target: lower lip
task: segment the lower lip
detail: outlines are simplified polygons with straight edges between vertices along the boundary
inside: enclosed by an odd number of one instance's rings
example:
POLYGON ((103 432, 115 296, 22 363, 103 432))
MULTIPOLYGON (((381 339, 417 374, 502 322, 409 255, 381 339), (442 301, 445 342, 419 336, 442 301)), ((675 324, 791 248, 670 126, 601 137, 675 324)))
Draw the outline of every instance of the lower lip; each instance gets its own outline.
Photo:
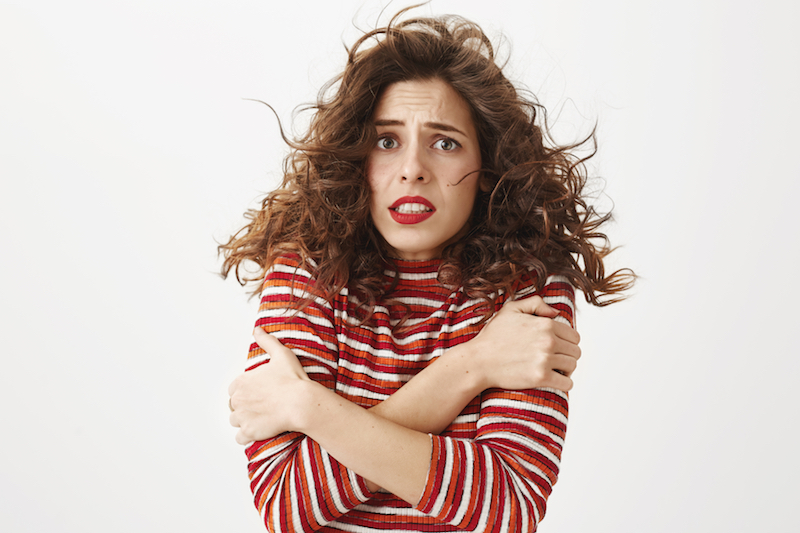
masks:
POLYGON ((425 221, 434 214, 434 210, 418 213, 401 213, 394 210, 390 209, 391 216, 395 222, 402 224, 416 224, 425 221))

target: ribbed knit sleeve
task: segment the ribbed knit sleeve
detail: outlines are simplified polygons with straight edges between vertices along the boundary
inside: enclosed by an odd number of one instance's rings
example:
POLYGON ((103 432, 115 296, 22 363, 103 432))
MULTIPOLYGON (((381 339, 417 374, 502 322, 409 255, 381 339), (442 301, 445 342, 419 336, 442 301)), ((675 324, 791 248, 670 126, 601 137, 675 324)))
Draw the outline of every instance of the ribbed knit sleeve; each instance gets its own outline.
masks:
MULTIPOLYGON (((302 532, 315 531, 340 517, 372 496, 363 479, 340 464, 314 441, 300 433, 285 433, 268 440, 255 442, 245 450, 249 460, 248 469, 256 505, 268 530, 272 532, 302 532)), ((299 313, 292 304, 309 296, 313 285, 312 275, 290 258, 280 258, 268 273, 264 283, 256 326, 274 335, 297 355, 309 377, 333 390, 338 363, 336 334, 331 304, 321 298, 315 298, 299 313)), ((248 370, 267 362, 269 357, 254 343, 248 356, 248 370)))
MULTIPOLYGON (((427 515, 465 531, 508 533, 535 531, 545 512, 546 501, 557 478, 567 422, 568 403, 566 393, 553 389, 535 389, 520 391, 490 389, 481 394, 481 404, 475 440, 433 435, 431 464, 424 493, 416 508, 427 515)), ((517 293, 517 299, 539 294, 550 305, 560 311, 559 321, 573 325, 574 290, 564 278, 550 277, 541 293, 527 291, 517 293)))

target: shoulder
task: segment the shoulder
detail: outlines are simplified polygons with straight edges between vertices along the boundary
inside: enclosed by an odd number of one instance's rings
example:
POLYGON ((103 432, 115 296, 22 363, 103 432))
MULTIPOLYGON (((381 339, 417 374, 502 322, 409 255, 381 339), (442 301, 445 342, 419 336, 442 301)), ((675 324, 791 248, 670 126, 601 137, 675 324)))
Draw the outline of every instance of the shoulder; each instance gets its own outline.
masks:
POLYGON ((574 303, 575 299, 575 290, 573 286, 566 277, 559 275, 551 275, 546 279, 545 284, 541 291, 539 293, 543 298, 550 299, 555 302, 558 301, 562 301, 565 303, 574 303))
POLYGON ((546 278, 544 285, 541 290, 536 290, 536 274, 530 271, 527 276, 523 276, 515 289, 514 300, 520 300, 536 296, 541 297, 546 304, 557 309, 560 315, 561 321, 565 321, 574 327, 575 304, 575 289, 568 279, 564 276, 560 275, 551 275, 546 278))
POLYGON ((261 295, 262 307, 266 302, 279 303, 287 303, 287 301, 315 301, 319 304, 325 304, 325 298, 316 287, 316 264, 311 260, 304 261, 296 254, 285 254, 276 258, 267 270, 262 286, 261 295))
POLYGON ((301 257, 296 254, 285 254, 277 257, 270 266, 267 271, 265 278, 265 284, 273 284, 290 283, 299 280, 313 282, 316 271, 316 264, 312 261, 302 261, 301 257))

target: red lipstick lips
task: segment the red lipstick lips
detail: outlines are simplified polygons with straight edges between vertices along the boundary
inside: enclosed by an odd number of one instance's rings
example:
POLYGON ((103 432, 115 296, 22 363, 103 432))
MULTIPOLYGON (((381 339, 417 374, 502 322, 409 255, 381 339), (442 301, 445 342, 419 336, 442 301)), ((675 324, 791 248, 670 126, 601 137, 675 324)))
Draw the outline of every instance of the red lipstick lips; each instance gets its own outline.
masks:
POLYGON ((390 214, 394 221, 403 224, 417 224, 427 219, 434 214, 435 210, 434 206, 424 197, 416 196, 406 196, 395 201, 390 207, 390 214), (410 209, 407 209, 402 212, 397 210, 402 206, 410 207, 406 204, 418 204, 410 209), (424 206, 421 210, 419 206, 424 206))

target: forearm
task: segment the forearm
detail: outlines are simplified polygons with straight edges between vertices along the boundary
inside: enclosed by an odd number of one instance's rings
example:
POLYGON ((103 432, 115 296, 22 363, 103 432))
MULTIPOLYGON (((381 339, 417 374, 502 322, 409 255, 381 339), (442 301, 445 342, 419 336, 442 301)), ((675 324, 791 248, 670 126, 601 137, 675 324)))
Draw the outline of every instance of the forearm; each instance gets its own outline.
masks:
POLYGON ((482 423, 474 440, 435 436, 432 443, 427 435, 392 423, 338 396, 332 391, 317 386, 304 392, 309 403, 317 408, 303 421, 305 433, 347 468, 387 489, 425 514, 461 529, 481 531, 534 531, 545 512, 547 498, 556 479, 566 424, 566 395, 559 391, 541 389, 517 392, 494 389, 488 392, 481 408, 482 423), (464 501, 470 502, 468 510, 463 505, 464 501))
POLYGON ((448 427, 469 403, 474 398, 485 388, 480 373, 476 371, 471 355, 469 343, 464 343, 449 350, 414 377, 388 398, 370 409, 370 412, 407 428, 420 432, 438 434, 448 427))
POLYGON ((542 389, 515 392, 492 389, 482 396, 481 417, 474 440, 434 436, 429 480, 422 499, 417 506, 418 511, 461 530, 487 532, 496 531, 511 533, 535 531, 538 523, 545 514, 546 502, 557 476, 566 423, 567 400, 564 392, 542 389))
POLYGON ((352 403, 326 388, 312 382, 304 382, 302 391, 304 403, 296 430, 304 433, 315 441, 339 462, 363 477, 386 489, 412 505, 416 505, 424 490, 430 465, 431 451, 430 437, 425 433, 405 427, 352 403))
POLYGON ((373 490, 366 487, 366 480, 334 459, 312 439, 300 433, 287 432, 266 441, 258 441, 247 447, 250 486, 255 498, 255 504, 269 532, 309 532, 323 528, 371 498, 373 490))
POLYGON ((545 288, 546 300, 558 307, 551 308, 540 298, 531 298, 525 301, 509 302, 488 327, 490 334, 483 332, 468 341, 449 349, 384 401, 371 408, 372 412, 406 427, 422 432, 441 434, 473 399, 488 388, 520 390, 539 387, 551 387, 569 391, 572 383, 567 377, 575 368, 575 362, 580 354, 577 344, 580 338, 571 326, 573 296, 569 285, 552 284, 545 288), (563 324, 555 327, 553 321, 563 324))

